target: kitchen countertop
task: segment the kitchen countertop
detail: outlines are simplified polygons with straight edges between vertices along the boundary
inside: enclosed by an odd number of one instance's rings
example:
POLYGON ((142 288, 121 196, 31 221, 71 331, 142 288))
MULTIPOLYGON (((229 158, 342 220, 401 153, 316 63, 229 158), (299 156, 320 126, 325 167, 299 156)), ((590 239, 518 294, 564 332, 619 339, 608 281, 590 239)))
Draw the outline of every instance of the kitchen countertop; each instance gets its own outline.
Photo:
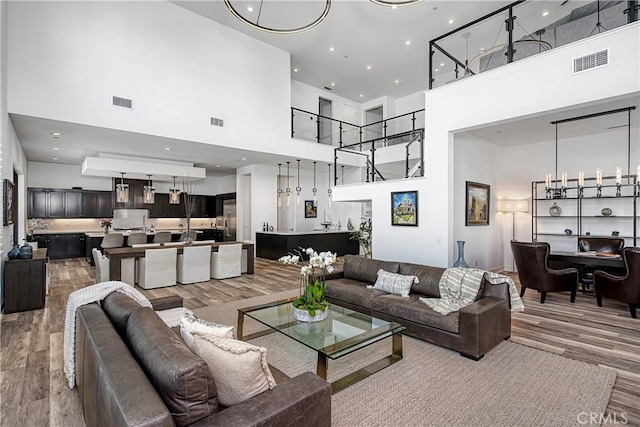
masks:
MULTIPOLYGON (((73 230, 67 231, 45 230, 34 230, 34 235, 42 235, 65 234, 85 234, 89 237, 100 237, 104 236, 104 230, 73 230)), ((180 234, 187 229, 182 230, 176 229, 156 229, 156 232, 164 231, 168 231, 174 234, 180 234)), ((197 228, 191 228, 198 233, 200 233, 204 230, 216 230, 216 228, 206 228, 201 227, 197 228)), ((155 235, 155 232, 146 231, 146 235, 155 235)), ((121 232, 127 237, 132 232, 121 232)), ((122 231, 117 231, 111 230, 112 233, 122 231)), ((221 231, 223 229, 217 229, 221 231)))
POLYGON ((291 231, 287 232, 265 232, 259 231, 255 234, 276 235, 282 235, 286 236, 289 235, 303 235, 316 234, 321 235, 321 234, 344 233, 351 233, 351 231, 345 230, 329 230, 325 231, 317 231, 295 232, 291 231))

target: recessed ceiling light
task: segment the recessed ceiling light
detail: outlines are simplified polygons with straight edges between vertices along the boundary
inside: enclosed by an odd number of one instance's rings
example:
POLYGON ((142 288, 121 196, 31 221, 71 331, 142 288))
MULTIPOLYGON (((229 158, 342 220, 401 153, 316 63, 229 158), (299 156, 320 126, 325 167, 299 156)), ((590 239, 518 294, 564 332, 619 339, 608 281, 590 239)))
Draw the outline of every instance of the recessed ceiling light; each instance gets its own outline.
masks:
POLYGON ((366 69, 367 67, 367 70, 370 70, 372 67, 369 65, 367 65, 366 69))
POLYGON ((247 6, 247 10, 248 12, 252 12, 254 11, 253 7, 249 6, 248 8, 247 6))
POLYGON ((481 52, 484 51, 484 47, 481 47, 480 50, 481 52))
POLYGON ((399 80, 395 80, 395 83, 398 84, 399 82, 399 80))
POLYGON ((452 19, 451 18, 448 22, 449 25, 454 24, 455 21, 452 19))
POLYGON ((398 6, 397 5, 393 5, 391 8, 394 10, 397 9, 398 6))
POLYGON ((439 70, 440 69, 436 68, 435 71, 438 72, 439 70))
POLYGON ((440 63, 440 65, 442 68, 445 64, 444 63, 440 63))
POLYGON ((53 132, 51 133, 54 138, 57 138, 61 136, 61 133, 57 132, 53 132))
POLYGON ((297 73, 299 71, 297 70, 299 69, 295 68, 292 70, 297 73))
POLYGON ((411 43, 410 39, 409 41, 408 39, 405 43, 406 45, 410 45, 411 43))
POLYGON ((57 147, 53 147, 54 152, 55 151, 58 151, 60 149, 57 147))
POLYGON ((171 151, 172 148, 170 147, 165 147, 166 152, 167 151, 171 151))
POLYGON ((362 94, 359 95, 360 99, 361 98, 365 96, 362 94))
POLYGON ((336 49, 334 47, 330 47, 329 50, 331 52, 332 52, 336 49))
POLYGON ((549 15, 549 11, 546 11, 546 10, 542 12, 542 16, 545 17, 549 15))
POLYGON ((245 161, 246 159, 246 157, 242 157, 241 160, 245 161))
POLYGON ((220 168, 220 165, 216 165, 216 168, 220 168))
POLYGON ((331 86, 334 87, 335 85, 334 81, 333 83, 332 81, 331 86))
POLYGON ((54 160, 58 160, 58 158, 56 157, 51 158, 54 160))

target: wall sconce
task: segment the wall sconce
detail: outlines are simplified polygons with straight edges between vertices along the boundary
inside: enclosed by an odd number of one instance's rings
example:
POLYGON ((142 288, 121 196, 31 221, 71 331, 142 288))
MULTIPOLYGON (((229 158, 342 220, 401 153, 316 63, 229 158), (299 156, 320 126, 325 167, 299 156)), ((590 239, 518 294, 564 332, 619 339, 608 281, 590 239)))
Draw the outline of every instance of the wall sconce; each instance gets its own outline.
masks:
POLYGON ((124 183, 123 179, 125 174, 126 173, 120 173, 121 175, 121 179, 120 183, 116 184, 116 202, 119 203, 126 203, 128 202, 129 194, 129 185, 124 183))
POLYGON ((180 189, 176 187, 176 178, 177 177, 173 176, 173 185, 169 190, 169 203, 172 204, 180 204, 180 193, 181 193, 180 189))
POLYGON ((143 193, 143 203, 146 204, 154 204, 155 202, 155 188, 153 188, 151 180, 151 175, 147 175, 148 177, 148 181, 147 185, 144 186, 143 193))

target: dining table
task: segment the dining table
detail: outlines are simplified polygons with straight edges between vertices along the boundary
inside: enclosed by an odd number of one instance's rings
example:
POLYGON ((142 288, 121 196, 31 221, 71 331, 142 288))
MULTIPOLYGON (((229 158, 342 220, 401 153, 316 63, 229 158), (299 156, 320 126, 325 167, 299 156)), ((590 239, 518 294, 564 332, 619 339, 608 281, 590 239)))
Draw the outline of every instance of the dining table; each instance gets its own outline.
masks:
MULTIPOLYGON (((178 254, 182 254, 184 249, 184 245, 176 245, 175 243, 150 247, 129 247, 105 248, 104 253, 109 259, 109 266, 110 280, 119 282, 122 278, 121 264, 123 259, 132 258, 144 258, 146 250, 152 250, 163 249, 171 247, 175 247, 178 254)), ((219 247, 223 245, 242 243, 242 248, 247 250, 247 274, 254 274, 254 265, 255 261, 254 252, 254 243, 227 241, 223 242, 208 243, 212 252, 217 252, 219 247)))
POLYGON ((624 269, 625 265, 623 260, 620 255, 615 256, 603 255, 584 255, 576 252, 554 251, 549 254, 549 260, 553 261, 569 263, 592 268, 597 269, 601 268, 606 270, 607 268, 624 269))

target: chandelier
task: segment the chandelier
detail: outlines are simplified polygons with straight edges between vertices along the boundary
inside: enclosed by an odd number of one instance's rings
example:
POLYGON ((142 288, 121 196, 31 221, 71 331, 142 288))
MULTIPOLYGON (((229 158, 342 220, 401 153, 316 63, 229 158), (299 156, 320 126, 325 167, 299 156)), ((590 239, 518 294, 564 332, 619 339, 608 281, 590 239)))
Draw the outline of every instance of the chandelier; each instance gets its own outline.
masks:
MULTIPOLYGON (((224 0, 226 6, 235 17, 250 27, 263 31, 278 34, 292 34, 308 30, 318 25, 325 19, 329 12, 331 5, 331 0, 327 0, 324 8, 320 15, 315 20, 297 27, 287 28, 276 28, 264 25, 260 23, 260 20, 265 0, 261 0, 258 10, 256 18, 254 22, 242 14, 231 4, 231 0, 224 0)), ((248 11, 252 12, 253 8, 248 11)))
POLYGON ((143 191, 143 203, 146 204, 154 204, 155 202, 155 189, 152 185, 151 178, 152 175, 147 175, 148 177, 148 181, 147 185, 144 186, 143 191))
POLYGON ((174 176, 172 177, 173 181, 173 185, 169 190, 169 204, 180 204, 180 193, 181 193, 180 189, 176 187, 176 177, 174 176))
POLYGON ((123 179, 125 174, 126 173, 120 173, 121 175, 121 179, 120 183, 116 184, 116 202, 119 203, 127 203, 129 198, 129 185, 124 183, 123 179))

